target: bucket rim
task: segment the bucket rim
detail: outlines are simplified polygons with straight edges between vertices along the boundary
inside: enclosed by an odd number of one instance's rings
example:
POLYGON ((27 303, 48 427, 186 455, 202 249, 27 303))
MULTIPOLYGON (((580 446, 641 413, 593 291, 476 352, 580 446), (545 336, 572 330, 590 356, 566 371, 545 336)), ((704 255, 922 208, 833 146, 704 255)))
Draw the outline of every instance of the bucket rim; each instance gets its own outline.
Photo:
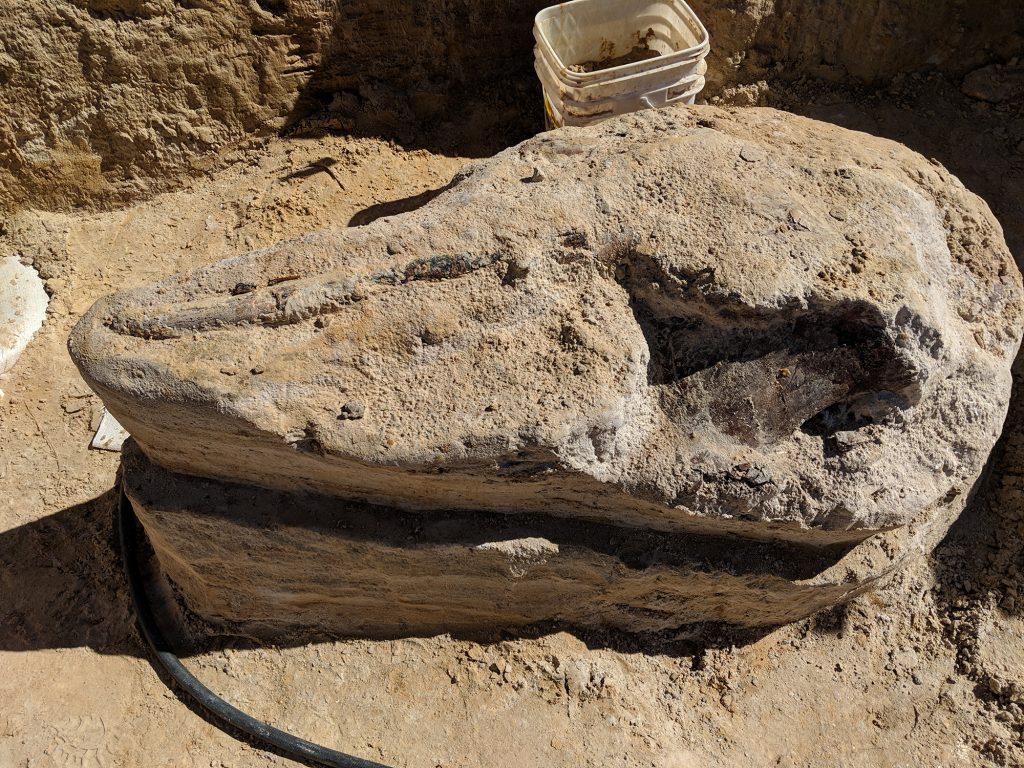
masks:
POLYGON ((699 41, 694 46, 650 59, 645 62, 658 61, 656 65, 643 66, 644 62, 629 63, 587 73, 570 72, 568 68, 573 64, 563 62, 542 28, 542 22, 557 14, 562 14, 576 6, 595 3, 600 0, 570 0, 566 2, 543 9, 535 15, 533 32, 536 42, 548 52, 553 61, 564 74, 566 79, 575 81, 582 85, 619 77, 622 71, 632 67, 637 72, 660 68, 668 63, 705 57, 710 50, 710 35, 704 24, 690 6, 683 0, 663 0, 678 12, 679 17, 698 33, 699 41))
MULTIPOLYGON (((703 59, 697 61, 693 71, 674 78, 670 77, 671 71, 680 68, 680 62, 644 72, 630 73, 617 78, 596 83, 581 85, 567 82, 559 77, 558 73, 552 68, 550 60, 544 56, 543 52, 535 49, 535 69, 538 75, 544 79, 545 72, 550 83, 556 85, 567 91, 571 91, 580 96, 621 85, 632 79, 641 80, 648 80, 657 78, 675 83, 690 79, 704 78, 707 73, 707 65, 703 59)), ((577 97, 574 101, 584 101, 577 97)))
POLYGON ((617 81, 626 77, 641 76, 672 67, 683 66, 699 66, 700 62, 706 61, 706 51, 692 57, 674 59, 666 61, 665 57, 657 57, 648 61, 658 61, 658 65, 632 71, 621 71, 631 66, 624 65, 599 71, 603 77, 582 79, 573 76, 576 74, 558 65, 553 61, 554 55, 545 47, 536 44, 534 52, 544 57, 546 63, 556 78, 567 85, 580 88, 599 86, 609 82, 617 81))

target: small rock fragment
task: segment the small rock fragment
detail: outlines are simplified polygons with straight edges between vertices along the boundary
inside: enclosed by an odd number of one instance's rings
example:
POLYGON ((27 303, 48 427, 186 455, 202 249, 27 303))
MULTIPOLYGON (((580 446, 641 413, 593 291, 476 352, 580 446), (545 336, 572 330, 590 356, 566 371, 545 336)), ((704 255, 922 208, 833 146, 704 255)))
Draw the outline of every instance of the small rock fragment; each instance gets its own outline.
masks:
POLYGON ((771 481, 771 475, 761 467, 747 463, 742 463, 735 468, 739 479, 751 485, 756 487, 764 485, 771 481))
POLYGON ((355 420, 363 418, 365 411, 365 407, 360 401, 349 401, 342 406, 341 411, 337 418, 340 420, 355 420))
POLYGON ((444 340, 444 333, 438 328, 429 325, 424 327, 420 334, 420 338, 425 345, 434 346, 441 344, 444 340))
POLYGON ((740 151, 740 158, 749 163, 757 162, 765 158, 765 152, 761 149, 752 145, 744 145, 740 151))
POLYGON ((532 175, 531 175, 521 180, 526 183, 534 183, 542 181, 546 178, 537 166, 533 167, 532 175))
POLYGON ((792 228, 796 230, 807 231, 810 229, 810 220, 806 211, 798 207, 789 209, 788 216, 792 228))
POLYGON ((989 103, 999 103, 1024 96, 1024 66, 1010 66, 990 65, 971 72, 964 80, 961 89, 964 94, 972 98, 989 103))
POLYGON ((565 685, 567 693, 571 695, 580 695, 590 684, 591 676, 589 667, 583 661, 577 661, 566 664, 565 669, 565 685))

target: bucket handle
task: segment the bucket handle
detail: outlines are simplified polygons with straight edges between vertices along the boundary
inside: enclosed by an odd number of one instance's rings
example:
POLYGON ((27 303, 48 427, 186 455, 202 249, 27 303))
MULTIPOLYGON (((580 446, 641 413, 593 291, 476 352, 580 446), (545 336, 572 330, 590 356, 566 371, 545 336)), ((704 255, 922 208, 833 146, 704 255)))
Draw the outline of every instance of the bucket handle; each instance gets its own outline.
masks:
POLYGON ((669 97, 669 94, 672 88, 667 88, 651 94, 646 94, 638 100, 647 108, 658 108, 668 106, 678 102, 693 103, 691 100, 701 88, 694 91, 688 89, 669 97), (655 97, 653 102, 651 96, 655 97))

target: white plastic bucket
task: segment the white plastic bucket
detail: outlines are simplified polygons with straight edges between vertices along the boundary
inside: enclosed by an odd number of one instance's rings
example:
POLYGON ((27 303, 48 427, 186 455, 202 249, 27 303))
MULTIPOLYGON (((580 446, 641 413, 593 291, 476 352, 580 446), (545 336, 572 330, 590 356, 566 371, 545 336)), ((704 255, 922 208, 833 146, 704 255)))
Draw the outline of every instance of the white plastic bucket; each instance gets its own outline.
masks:
POLYGON ((677 103, 693 104, 697 94, 704 88, 706 65, 702 62, 694 73, 684 72, 681 77, 678 67, 674 66, 641 74, 645 77, 631 75, 591 86, 572 88, 558 82, 542 57, 538 56, 535 62, 535 68, 543 86, 546 114, 550 128, 565 125, 588 125, 613 116, 643 109, 662 107, 677 103))
POLYGON ((631 72, 663 67, 674 62, 705 57, 710 47, 710 38, 707 30, 691 8, 682 0, 573 0, 541 10, 536 16, 534 32, 538 47, 550 54, 559 66, 567 67, 575 63, 601 59, 610 54, 628 52, 643 35, 649 48, 658 52, 660 56, 618 67, 584 73, 565 71, 566 79, 581 83, 600 81, 609 72, 618 77, 618 70, 628 67, 631 72), (654 34, 647 38, 648 29, 654 34))
POLYGON ((560 99, 578 102, 593 102, 614 99, 625 99, 649 95, 661 90, 674 90, 676 86, 685 83, 691 84, 704 77, 707 70, 706 61, 702 59, 688 65, 672 64, 662 68, 626 74, 619 77, 588 85, 568 85, 559 79, 557 72, 544 54, 538 50, 535 54, 535 69, 543 84, 552 87, 560 99))
POLYGON ((587 125, 618 114, 680 102, 692 104, 704 84, 705 58, 710 48, 709 34, 695 14, 683 0, 572 0, 540 11, 535 20, 535 68, 543 86, 546 116, 550 127, 565 125, 587 125), (605 59, 628 53, 642 40, 661 55, 590 72, 576 72, 569 69, 575 64, 605 59))
POLYGON ((567 65, 548 47, 539 45, 535 47, 536 54, 542 56, 563 81, 570 85, 579 86, 595 85, 610 79, 617 79, 627 75, 640 74, 670 66, 693 67, 704 61, 708 49, 693 57, 673 57, 659 56, 622 65, 585 72, 575 72, 567 65))

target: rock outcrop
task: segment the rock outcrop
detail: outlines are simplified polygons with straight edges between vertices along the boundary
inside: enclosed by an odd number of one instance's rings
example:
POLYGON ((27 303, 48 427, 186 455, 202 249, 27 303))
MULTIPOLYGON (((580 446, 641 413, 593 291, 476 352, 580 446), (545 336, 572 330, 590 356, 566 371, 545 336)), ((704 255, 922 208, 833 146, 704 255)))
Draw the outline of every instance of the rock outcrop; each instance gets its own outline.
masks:
POLYGON ((878 532, 906 527, 904 552, 928 547, 962 508, 1000 431, 1008 402, 1011 361, 1020 343, 1021 280, 988 208, 945 170, 898 144, 770 110, 688 109, 633 114, 592 128, 546 133, 465 170, 436 199, 416 211, 348 230, 320 232, 102 300, 76 326, 70 349, 84 376, 153 462, 174 472, 409 510, 543 515, 672 533, 845 549, 878 532))

